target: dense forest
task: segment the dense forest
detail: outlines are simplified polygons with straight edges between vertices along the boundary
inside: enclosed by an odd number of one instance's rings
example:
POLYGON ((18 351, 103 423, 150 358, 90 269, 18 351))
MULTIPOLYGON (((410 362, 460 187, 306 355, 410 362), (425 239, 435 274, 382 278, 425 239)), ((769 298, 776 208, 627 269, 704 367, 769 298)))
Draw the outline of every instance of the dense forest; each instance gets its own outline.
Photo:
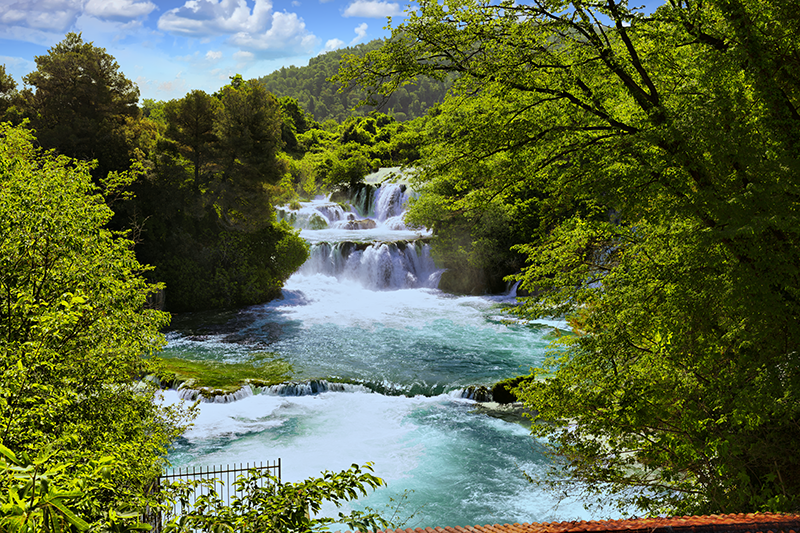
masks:
POLYGON ((374 40, 368 43, 345 48, 323 54, 310 59, 308 65, 303 67, 285 67, 258 79, 267 90, 279 97, 291 97, 296 99, 304 110, 314 116, 317 121, 333 120, 343 122, 353 116, 364 116, 376 111, 387 114, 399 121, 409 120, 423 116, 429 108, 442 101, 455 76, 449 76, 443 82, 422 76, 412 84, 402 87, 369 105, 358 106, 367 98, 367 93, 359 86, 350 86, 340 90, 338 86, 327 81, 338 72, 340 60, 349 55, 360 57, 382 46, 383 40, 374 40))

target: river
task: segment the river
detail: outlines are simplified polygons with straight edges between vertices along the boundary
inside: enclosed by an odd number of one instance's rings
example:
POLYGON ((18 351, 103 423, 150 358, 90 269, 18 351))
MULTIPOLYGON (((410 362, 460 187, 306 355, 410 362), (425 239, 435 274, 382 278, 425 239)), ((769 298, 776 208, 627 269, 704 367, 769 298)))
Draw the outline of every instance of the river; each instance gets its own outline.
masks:
MULTIPOLYGON (((453 296, 435 289, 441 272, 430 258, 427 231, 405 228, 402 215, 409 194, 403 185, 386 184, 362 190, 350 208, 321 199, 278 214, 293 223, 312 246, 311 258, 285 284, 282 299, 240 310, 180 317, 169 336, 165 356, 233 362, 244 361, 258 353, 271 352, 292 364, 296 383, 268 389, 230 403, 203 403, 195 424, 178 443, 169 457, 174 466, 250 463, 282 458, 283 480, 296 480, 370 461, 388 485, 353 504, 383 510, 397 506, 407 528, 582 519, 591 518, 577 502, 561 502, 527 482, 522 473, 540 477, 549 466, 521 418, 464 397, 464 388, 522 374, 541 363, 554 328, 565 325, 555 320, 525 325, 509 319, 502 309, 514 303, 514 296, 453 296)), ((177 401, 177 391, 166 392, 168 401, 177 401)))

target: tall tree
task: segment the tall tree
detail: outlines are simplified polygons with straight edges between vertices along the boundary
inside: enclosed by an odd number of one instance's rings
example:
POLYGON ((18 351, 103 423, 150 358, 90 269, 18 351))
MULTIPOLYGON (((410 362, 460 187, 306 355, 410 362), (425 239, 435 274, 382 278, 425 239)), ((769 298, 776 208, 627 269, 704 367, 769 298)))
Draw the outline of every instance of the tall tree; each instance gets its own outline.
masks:
MULTIPOLYGON (((308 246, 290 227, 276 222, 271 202, 275 185, 285 174, 285 164, 278 159, 283 121, 277 100, 260 86, 237 75, 230 84, 211 97, 201 91, 192 91, 182 99, 169 102, 163 106, 165 137, 159 142, 154 155, 153 172, 135 186, 137 198, 125 206, 130 219, 144 220, 137 255, 156 267, 153 278, 166 283, 166 306, 171 312, 256 304, 278 297, 283 283, 307 258, 308 246)), ((147 105, 155 112, 160 108, 155 102, 147 105)))
POLYGON ((253 226, 263 224, 272 212, 267 185, 279 182, 285 170, 276 158, 278 151, 282 147, 281 132, 283 121, 279 103, 275 97, 254 80, 242 81, 241 76, 233 77, 232 83, 222 88, 219 97, 222 105, 218 112, 214 130, 219 140, 217 162, 220 168, 217 193, 224 219, 231 225, 253 226))
POLYGON ((533 429, 562 458, 554 484, 565 477, 592 495, 603 493, 649 512, 726 512, 797 509, 800 498, 800 392, 800 232, 798 228, 800 108, 800 26, 784 2, 743 0, 671 1, 648 17, 619 0, 597 2, 537 0, 525 3, 423 0, 380 51, 350 61, 339 75, 386 95, 420 74, 439 78, 458 72, 453 94, 428 129, 435 145, 424 155, 428 187, 444 210, 478 213, 497 202, 536 211, 538 229, 516 247, 530 262, 518 279, 539 297, 528 300, 521 313, 530 318, 566 314, 578 335, 563 338, 550 363, 519 391, 524 401, 538 413, 533 429), (537 191, 532 203, 516 202, 520 189, 537 191))
POLYGON ((203 168, 212 158, 217 137, 214 130, 216 117, 221 107, 219 100, 200 90, 193 90, 182 99, 168 102, 164 105, 163 112, 167 125, 165 136, 175 141, 181 154, 192 162, 194 173, 194 189, 197 194, 206 183, 208 170, 203 168))
POLYGON ((99 164, 96 174, 102 176, 109 171, 127 169, 134 154, 135 143, 131 143, 126 132, 129 120, 138 117, 139 90, 134 83, 124 76, 114 58, 103 49, 83 41, 81 34, 68 33, 63 40, 48 50, 48 54, 35 57, 37 70, 23 77, 24 83, 36 89, 24 91, 32 127, 36 129, 39 142, 68 156, 86 160, 97 159, 99 164))

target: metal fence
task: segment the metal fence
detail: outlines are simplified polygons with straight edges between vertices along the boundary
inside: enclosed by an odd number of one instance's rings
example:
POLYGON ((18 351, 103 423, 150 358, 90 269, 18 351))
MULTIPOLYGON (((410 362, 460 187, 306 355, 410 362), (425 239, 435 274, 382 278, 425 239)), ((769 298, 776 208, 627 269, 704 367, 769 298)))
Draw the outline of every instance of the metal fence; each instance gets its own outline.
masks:
MULTIPOLYGON (((249 463, 242 463, 229 465, 190 467, 185 467, 169 470, 158 478, 159 487, 178 481, 214 480, 211 485, 203 484, 197 486, 189 495, 189 509, 181 508, 181 502, 175 502, 171 515, 176 516, 193 508, 199 496, 208 494, 210 487, 214 489, 219 497, 223 499, 226 503, 230 503, 232 496, 242 496, 233 484, 241 476, 247 476, 250 470, 266 471, 271 470, 271 474, 277 478, 281 479, 281 459, 272 462, 249 463)), ((153 533, 161 531, 163 524, 163 516, 160 512, 144 518, 151 525, 153 533)), ((262 478, 259 482, 260 486, 266 485, 269 481, 262 478)))

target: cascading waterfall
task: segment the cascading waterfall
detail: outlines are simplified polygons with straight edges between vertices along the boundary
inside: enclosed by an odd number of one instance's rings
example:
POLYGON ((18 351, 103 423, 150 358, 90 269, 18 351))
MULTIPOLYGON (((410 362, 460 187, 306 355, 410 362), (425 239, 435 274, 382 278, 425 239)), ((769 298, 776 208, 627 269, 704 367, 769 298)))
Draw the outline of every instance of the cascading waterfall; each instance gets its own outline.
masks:
POLYGON ((300 268, 300 273, 307 275, 323 274, 341 280, 350 280, 362 283, 365 287, 376 290, 414 288, 435 288, 442 271, 436 267, 430 255, 430 246, 418 241, 414 242, 378 243, 363 245, 347 241, 333 244, 319 243, 312 246, 309 260, 300 268))
MULTIPOLYGON (((240 400, 230 395, 201 404, 199 417, 169 457, 174 466, 216 464, 282 458, 284 479, 296 480, 370 461, 388 485, 353 506, 379 508, 402 501, 416 515, 402 527, 433 527, 591 518, 578 504, 566 504, 528 484, 520 470, 535 478, 551 466, 532 440, 519 413, 475 402, 488 399, 485 386, 524 373, 543 362, 553 329, 566 329, 562 321, 516 322, 503 313, 503 307, 514 304, 513 296, 452 296, 435 289, 441 272, 431 260, 428 231, 405 226, 402 209, 413 192, 401 184, 362 185, 347 206, 322 198, 277 210, 280 217, 292 224, 311 245, 311 257, 285 284, 282 299, 213 317, 170 333, 165 356, 228 362, 256 362, 265 351, 292 365, 292 382, 265 388, 250 387, 240 400)), ((181 396, 196 399, 203 391, 182 390, 181 396)), ((171 401, 179 401, 177 391, 164 394, 171 401)))

